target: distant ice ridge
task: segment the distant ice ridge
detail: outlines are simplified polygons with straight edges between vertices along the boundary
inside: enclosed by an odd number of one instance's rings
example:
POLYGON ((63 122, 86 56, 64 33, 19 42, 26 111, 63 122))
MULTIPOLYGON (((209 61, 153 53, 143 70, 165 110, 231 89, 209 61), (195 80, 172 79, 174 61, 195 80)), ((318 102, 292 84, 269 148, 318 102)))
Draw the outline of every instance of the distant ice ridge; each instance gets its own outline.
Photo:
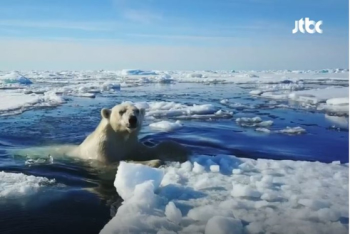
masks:
POLYGON ((170 163, 165 168, 156 169, 129 163, 121 163, 115 181, 115 187, 124 200, 113 219, 102 229, 100 233, 203 233, 208 234, 225 233, 245 233, 249 234, 266 233, 301 233, 309 234, 348 233, 348 226, 340 221, 349 218, 348 203, 349 190, 348 185, 349 175, 348 164, 311 162, 283 160, 247 159, 224 155, 213 156, 194 156, 190 161, 183 163, 170 163))
POLYGON ((16 84, 25 85, 29 85, 33 83, 31 80, 17 72, 11 72, 11 73, 1 76, 0 77, 0 83, 9 84, 16 84))
POLYGON ((261 90, 254 90, 249 93, 252 95, 259 95, 262 97, 274 99, 287 99, 302 103, 305 105, 311 105, 315 106, 319 110, 323 110, 329 112, 340 114, 349 114, 349 87, 328 87, 326 88, 321 88, 288 92, 265 92, 261 90))
POLYGON ((57 106, 62 104, 66 101, 61 97, 52 92, 46 92, 43 94, 27 94, 11 91, 0 91, 0 115, 9 115, 18 114, 31 109, 35 108, 46 107, 57 106))
POLYGON ((123 76, 132 75, 157 75, 157 73, 153 71, 148 71, 137 69, 125 69, 121 70, 119 74, 123 76))
POLYGON ((22 196, 26 196, 34 194, 40 190, 43 187, 52 185, 56 183, 54 179, 51 180, 44 177, 38 177, 30 175, 26 175, 21 173, 12 173, 8 172, 0 171, 0 198, 17 198, 22 196))

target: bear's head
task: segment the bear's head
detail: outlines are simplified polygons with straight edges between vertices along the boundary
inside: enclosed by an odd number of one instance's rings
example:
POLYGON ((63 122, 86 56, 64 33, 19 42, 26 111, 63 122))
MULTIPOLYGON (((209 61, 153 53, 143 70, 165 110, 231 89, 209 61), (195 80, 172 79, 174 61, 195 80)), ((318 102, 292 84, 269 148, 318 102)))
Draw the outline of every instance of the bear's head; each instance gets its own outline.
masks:
POLYGON ((126 133, 138 132, 141 128, 143 120, 145 114, 145 110, 141 108, 140 109, 135 106, 131 104, 126 103, 122 103, 122 104, 117 105, 110 109, 103 108, 101 111, 101 115, 103 119, 107 120, 112 129, 116 132, 128 132, 126 133))

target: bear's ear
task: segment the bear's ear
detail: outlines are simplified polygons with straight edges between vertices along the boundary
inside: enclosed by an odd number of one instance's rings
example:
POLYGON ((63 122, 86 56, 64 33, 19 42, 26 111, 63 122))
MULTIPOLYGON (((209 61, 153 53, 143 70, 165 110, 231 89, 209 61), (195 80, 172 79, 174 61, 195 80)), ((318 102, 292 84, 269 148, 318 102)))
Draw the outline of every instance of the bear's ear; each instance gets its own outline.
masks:
POLYGON ((140 112, 143 117, 145 114, 145 109, 144 108, 140 108, 140 112))
POLYGON ((109 109, 104 108, 101 110, 101 114, 102 118, 104 118, 109 119, 109 118, 111 114, 111 110, 109 109))

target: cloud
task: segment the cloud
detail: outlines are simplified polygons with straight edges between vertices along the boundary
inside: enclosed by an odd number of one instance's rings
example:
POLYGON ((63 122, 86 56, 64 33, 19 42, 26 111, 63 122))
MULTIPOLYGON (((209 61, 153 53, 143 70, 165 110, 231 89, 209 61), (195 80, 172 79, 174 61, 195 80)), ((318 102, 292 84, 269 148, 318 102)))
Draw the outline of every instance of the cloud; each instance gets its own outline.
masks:
POLYGON ((0 26, 7 27, 14 27, 37 28, 45 28, 50 29, 48 28, 61 29, 69 29, 87 31, 111 31, 116 23, 110 22, 82 22, 60 21, 37 21, 15 20, 0 20, 0 26))
POLYGON ((149 0, 135 1, 137 0, 113 0, 113 5, 115 9, 124 19, 125 20, 138 23, 154 23, 158 22, 163 19, 162 13, 155 9, 153 1, 149 0))
POLYGON ((122 13, 125 19, 130 20, 134 22, 141 23, 151 23, 162 20, 163 17, 158 13, 153 12, 144 10, 132 9, 124 9, 122 13))

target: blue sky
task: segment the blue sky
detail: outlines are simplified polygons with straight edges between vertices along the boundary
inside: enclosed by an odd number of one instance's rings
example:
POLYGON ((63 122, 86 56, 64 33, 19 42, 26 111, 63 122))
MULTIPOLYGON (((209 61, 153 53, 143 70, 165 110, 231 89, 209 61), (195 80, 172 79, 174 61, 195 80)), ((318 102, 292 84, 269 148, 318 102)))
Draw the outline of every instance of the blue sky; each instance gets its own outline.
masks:
POLYGON ((348 0, 169 0, 0 0, 0 69, 8 70, 35 69, 51 69, 55 70, 74 69, 120 69, 125 68, 190 70, 203 69, 315 69, 334 67, 348 67, 348 37, 349 29, 348 0), (314 21, 323 20, 323 34, 291 34, 295 21, 308 16, 314 21))

